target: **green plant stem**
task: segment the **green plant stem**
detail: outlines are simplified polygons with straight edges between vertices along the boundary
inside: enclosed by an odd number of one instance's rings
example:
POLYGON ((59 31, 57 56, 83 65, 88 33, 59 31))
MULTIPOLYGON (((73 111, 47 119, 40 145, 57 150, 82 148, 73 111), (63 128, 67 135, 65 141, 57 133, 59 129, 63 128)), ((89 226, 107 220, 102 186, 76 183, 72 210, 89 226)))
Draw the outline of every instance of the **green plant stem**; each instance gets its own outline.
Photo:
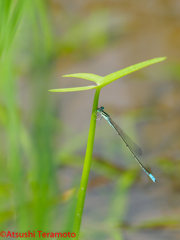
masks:
POLYGON ((97 109, 98 105, 98 102, 100 90, 99 87, 96 91, 94 99, 92 111, 90 124, 89 133, 86 151, 84 166, 82 175, 81 182, 79 190, 77 204, 76 209, 74 222, 74 226, 73 230, 76 234, 76 238, 74 239, 78 240, 79 238, 79 234, 84 205, 85 200, 86 192, 88 181, 91 163, 93 150, 94 141, 96 124, 96 118, 95 113, 97 109))

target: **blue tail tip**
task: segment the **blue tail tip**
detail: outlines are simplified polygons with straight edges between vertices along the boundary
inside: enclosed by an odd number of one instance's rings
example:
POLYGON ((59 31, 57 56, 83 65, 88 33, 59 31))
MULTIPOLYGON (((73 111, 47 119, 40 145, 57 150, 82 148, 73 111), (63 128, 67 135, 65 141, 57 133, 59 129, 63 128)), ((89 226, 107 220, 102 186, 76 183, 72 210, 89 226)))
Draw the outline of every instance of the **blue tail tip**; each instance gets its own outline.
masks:
POLYGON ((151 174, 149 174, 149 175, 153 182, 157 182, 156 181, 155 177, 151 174))

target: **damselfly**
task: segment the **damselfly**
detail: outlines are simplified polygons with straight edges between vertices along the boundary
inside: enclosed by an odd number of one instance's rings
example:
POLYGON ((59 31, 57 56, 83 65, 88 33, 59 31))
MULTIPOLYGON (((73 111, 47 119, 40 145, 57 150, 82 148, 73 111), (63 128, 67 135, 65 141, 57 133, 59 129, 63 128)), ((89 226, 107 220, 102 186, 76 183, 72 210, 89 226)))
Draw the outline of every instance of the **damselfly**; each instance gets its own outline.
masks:
POLYGON ((139 162, 138 156, 142 155, 142 150, 126 135, 123 131, 111 118, 104 110, 104 107, 101 107, 97 109, 97 113, 101 114, 100 115, 100 120, 103 116, 104 119, 108 121, 108 122, 115 130, 122 139, 138 163, 145 172, 151 179, 154 182, 156 182, 156 180, 154 176, 144 167, 140 161, 139 162))

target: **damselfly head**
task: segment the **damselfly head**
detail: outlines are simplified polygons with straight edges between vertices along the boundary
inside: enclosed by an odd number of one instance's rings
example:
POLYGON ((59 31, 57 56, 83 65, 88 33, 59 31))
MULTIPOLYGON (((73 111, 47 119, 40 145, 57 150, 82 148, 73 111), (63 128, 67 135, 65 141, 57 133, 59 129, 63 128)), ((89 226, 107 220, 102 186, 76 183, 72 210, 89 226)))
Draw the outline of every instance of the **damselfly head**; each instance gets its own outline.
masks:
POLYGON ((104 107, 102 106, 96 110, 98 111, 96 112, 102 112, 104 109, 104 107))

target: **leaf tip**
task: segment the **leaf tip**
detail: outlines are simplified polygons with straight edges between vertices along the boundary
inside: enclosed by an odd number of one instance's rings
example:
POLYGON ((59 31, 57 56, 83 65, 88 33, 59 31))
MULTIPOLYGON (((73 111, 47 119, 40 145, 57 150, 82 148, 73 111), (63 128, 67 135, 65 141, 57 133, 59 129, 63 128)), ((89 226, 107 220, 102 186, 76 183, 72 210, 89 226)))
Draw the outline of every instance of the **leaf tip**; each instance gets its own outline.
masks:
POLYGON ((69 75, 62 75, 62 77, 69 77, 69 75))
POLYGON ((162 61, 166 59, 168 58, 166 56, 164 57, 158 58, 162 61))
POLYGON ((55 92, 54 89, 49 89, 51 90, 47 90, 50 92, 55 92))

